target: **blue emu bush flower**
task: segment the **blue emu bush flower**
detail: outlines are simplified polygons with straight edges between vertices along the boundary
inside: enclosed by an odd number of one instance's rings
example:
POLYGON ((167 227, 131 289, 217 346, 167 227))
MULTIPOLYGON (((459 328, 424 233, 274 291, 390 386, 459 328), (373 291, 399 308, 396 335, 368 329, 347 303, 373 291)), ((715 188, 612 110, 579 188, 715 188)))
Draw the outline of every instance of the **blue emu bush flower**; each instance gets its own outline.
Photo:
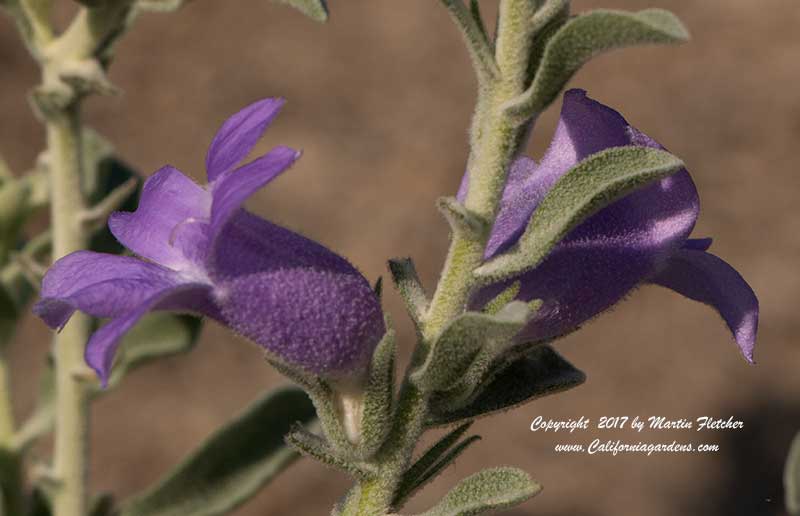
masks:
MULTIPOLYGON (((758 300, 749 285, 730 265, 707 251, 712 239, 689 239, 699 214, 699 198, 689 172, 682 170, 647 185, 605 206, 569 232, 540 263, 526 272, 483 287, 471 297, 471 309, 479 309, 507 289, 517 287, 516 299, 527 301, 541 299, 542 305, 515 339, 522 342, 546 341, 573 331, 580 325, 618 302, 639 285, 649 283, 663 286, 715 308, 726 322, 745 358, 752 363, 758 320, 758 300)), ((540 164, 522 156, 513 163, 484 255, 486 261, 502 255, 517 244, 538 206, 560 178, 585 158, 609 148, 629 145, 662 148, 659 144, 630 125, 617 111, 589 98, 583 90, 566 91, 559 122, 553 139, 540 164)), ((466 175, 457 197, 464 199, 468 188, 466 175)))
POLYGON ((54 264, 43 279, 41 299, 33 309, 50 327, 62 329, 76 309, 110 321, 93 335, 86 346, 86 361, 106 383, 120 339, 148 312, 162 310, 189 312, 212 318, 262 346, 274 358, 310 373, 332 377, 366 369, 373 350, 385 332, 380 302, 367 280, 347 261, 314 241, 255 216, 241 207, 245 200, 288 168, 299 158, 300 153, 283 145, 244 165, 237 166, 249 153, 285 101, 271 98, 256 102, 232 116, 221 127, 209 147, 206 162, 208 185, 200 186, 172 166, 164 166, 146 181, 137 211, 113 213, 108 224, 115 237, 140 258, 81 251, 63 257, 54 264))

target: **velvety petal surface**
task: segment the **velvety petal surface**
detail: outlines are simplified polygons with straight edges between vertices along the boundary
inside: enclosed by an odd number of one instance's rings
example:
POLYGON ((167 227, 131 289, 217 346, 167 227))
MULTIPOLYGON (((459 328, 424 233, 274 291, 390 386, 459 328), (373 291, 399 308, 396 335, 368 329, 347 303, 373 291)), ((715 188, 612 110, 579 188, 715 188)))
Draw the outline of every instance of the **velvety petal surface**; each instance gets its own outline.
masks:
POLYGON ((205 304, 210 296, 211 287, 205 284, 190 284, 179 285, 156 292, 145 299, 132 309, 113 319, 102 327, 92 335, 86 347, 85 356, 86 363, 96 371, 105 387, 111 372, 114 357, 124 335, 146 314, 152 311, 161 310, 193 311, 200 303, 205 304))
POLYGON ((268 98, 256 102, 246 107, 226 120, 216 134, 208 150, 206 161, 206 167, 209 182, 213 182, 221 175, 230 170, 243 159, 252 149, 285 103, 283 98, 268 98))
POLYGON ((209 193, 175 168, 170 166, 165 166, 149 178, 144 185, 138 208, 135 212, 115 212, 109 219, 109 228, 114 235, 123 245, 139 255, 169 268, 177 270, 194 267, 179 247, 174 246, 175 228, 187 221, 208 219, 211 208, 211 197, 209 193))
POLYGON ((241 276, 222 284, 223 295, 217 298, 226 319, 234 330, 257 343, 285 362, 313 373, 331 376, 346 374, 367 366, 372 351, 385 333, 385 328, 379 300, 363 276, 308 268, 293 268, 241 276))
POLYGON ((135 258, 84 251, 79 251, 57 260, 48 271, 42 282, 41 299, 33 308, 34 313, 40 317, 52 328, 62 328, 77 309, 96 317, 116 317, 134 308, 155 293, 174 286, 181 282, 181 278, 174 273, 157 265, 145 262, 135 258))
POLYGON ((239 210, 244 201, 290 167, 300 156, 299 151, 283 146, 278 146, 267 154, 237 169, 222 175, 212 186, 213 203, 211 209, 210 232, 212 240, 221 232, 228 221, 239 210))
POLYGON ((673 290, 684 296, 708 305, 716 309, 722 317, 731 331, 742 353, 748 361, 753 362, 753 355, 758 326, 759 304, 755 294, 743 277, 730 265, 715 255, 689 247, 679 250, 671 256, 664 269, 649 281, 673 290))

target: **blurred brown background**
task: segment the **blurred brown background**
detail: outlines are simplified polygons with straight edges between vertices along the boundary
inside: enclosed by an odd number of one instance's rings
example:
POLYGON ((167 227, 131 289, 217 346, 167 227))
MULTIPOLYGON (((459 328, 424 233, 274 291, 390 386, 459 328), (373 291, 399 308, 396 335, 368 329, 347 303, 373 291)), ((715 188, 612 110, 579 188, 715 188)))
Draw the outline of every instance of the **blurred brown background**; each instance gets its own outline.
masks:
MULTIPOLYGON (((695 235, 715 237, 714 251, 738 268, 761 297, 761 324, 755 368, 744 363, 721 321, 710 309, 655 287, 643 288, 616 309, 560 343, 558 348, 589 375, 585 386, 481 422, 474 429, 485 438, 410 504, 406 512, 423 511, 457 480, 487 465, 511 464, 524 468, 546 486, 539 497, 508 514, 560 516, 782 515, 781 468, 791 435, 800 427, 800 375, 798 369, 800 222, 797 146, 800 141, 800 4, 795 0, 575 0, 573 9, 666 7, 677 13, 689 26, 695 39, 683 47, 624 50, 597 58, 571 82, 618 109, 634 124, 665 144, 687 162, 701 193, 704 208, 695 235), (530 433, 528 425, 536 415, 558 419, 603 416, 734 417, 746 423, 743 431, 700 433, 678 431, 637 435, 596 430, 574 435, 530 433), (593 438, 719 443, 722 451, 715 454, 642 456, 558 455, 552 449, 559 442, 588 444, 593 438)), ((433 285, 447 246, 447 229, 432 205, 437 197, 455 192, 466 158, 466 132, 476 89, 459 35, 436 0, 331 0, 331 22, 319 26, 285 6, 259 0, 198 0, 176 14, 143 16, 122 42, 110 78, 126 92, 120 97, 91 99, 86 119, 115 143, 122 157, 146 174, 169 162, 201 180, 206 147, 221 120, 255 99, 279 94, 290 101, 259 149, 281 142, 306 151, 296 168, 250 200, 252 210, 321 241, 353 260, 370 279, 384 274, 387 257, 412 255, 426 284, 433 285)), ((97 403, 93 415, 93 488, 125 496, 146 487, 215 428, 261 392, 284 381, 262 361, 260 352, 219 327, 209 324, 197 351, 136 372, 122 387, 97 403)), ((38 75, 6 18, 0 19, 0 149, 17 172, 30 166, 44 137, 24 99, 38 75)), ((349 484, 344 476, 304 459, 236 515, 324 515, 349 484)), ((32 406, 36 376, 49 341, 44 325, 29 317, 12 351, 19 416, 32 406)), ((387 293, 386 304, 400 328, 405 351, 411 346, 412 331, 395 292, 387 293)), ((537 158, 549 140, 557 114, 557 105, 538 124, 530 151, 537 158)), ((485 12, 493 13, 497 2, 484 0, 485 12)))

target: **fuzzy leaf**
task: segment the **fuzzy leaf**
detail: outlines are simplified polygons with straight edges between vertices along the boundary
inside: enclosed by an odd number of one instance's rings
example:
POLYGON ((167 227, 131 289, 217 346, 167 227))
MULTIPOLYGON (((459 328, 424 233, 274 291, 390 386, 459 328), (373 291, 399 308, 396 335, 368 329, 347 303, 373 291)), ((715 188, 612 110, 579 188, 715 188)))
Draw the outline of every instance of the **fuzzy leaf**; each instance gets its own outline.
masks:
POLYGON ((395 381, 395 356, 396 350, 395 333, 387 319, 386 323, 387 331, 373 353, 369 377, 364 391, 361 427, 361 440, 359 444, 360 455, 363 459, 367 459, 376 453, 383 443, 391 427, 395 381))
POLYGON ((201 319, 191 316, 161 312, 147 315, 129 332, 125 335, 116 358, 108 384, 109 388, 118 385, 126 374, 139 367, 155 360, 191 351, 197 341, 202 325, 201 319))
POLYGON ((442 333, 433 344, 425 361, 409 378, 423 391, 430 392, 448 389, 463 375, 482 348, 487 346, 500 347, 511 343, 511 339, 520 331, 532 314, 526 304, 521 302, 512 302, 496 315, 473 312, 463 314, 453 321, 442 333))
POLYGON ((305 393, 297 387, 285 387, 271 392, 255 402, 235 419, 222 427, 185 460, 155 486, 123 504, 119 516, 214 516, 228 513, 255 494, 258 490, 297 458, 296 452, 285 445, 283 436, 297 423, 309 424, 315 417, 313 406, 305 393))
MULTIPOLYGON (((445 435, 424 452, 416 462, 404 473, 391 506, 399 507, 427 482, 436 474, 428 475, 430 471, 435 469, 438 463, 443 462, 442 458, 458 441, 469 428, 473 422, 466 422, 445 435)), ((461 442, 467 446, 461 446, 458 454, 476 439, 468 439, 461 442)))
POLYGON ((437 426, 484 416, 495 412, 507 410, 537 398, 564 391, 582 384, 585 380, 585 374, 565 360, 549 346, 539 345, 507 364, 503 364, 486 382, 478 391, 478 395, 465 407, 450 411, 448 402, 434 404, 427 422, 428 426, 437 426))
POLYGON ((785 498, 786 508, 790 515, 795 516, 800 515, 800 432, 795 437, 791 445, 785 469, 784 478, 785 498))
POLYGON ((325 0, 278 0, 281 2, 293 7, 314 20, 319 22, 323 22, 327 21, 329 14, 325 0))
POLYGON ((351 460, 344 458, 337 453, 324 438, 314 434, 301 427, 297 427, 287 435, 285 439, 288 444, 299 452, 312 458, 324 464, 347 473, 359 480, 366 480, 370 478, 371 474, 367 468, 363 468, 358 464, 351 460))
POLYGON ((461 203, 453 197, 442 197, 437 200, 437 207, 449 224, 454 234, 465 234, 474 239, 483 237, 489 231, 490 225, 486 220, 469 210, 461 203))
POLYGON ((561 177, 546 195, 533 214, 524 233, 514 247, 483 264, 475 270, 475 275, 486 282, 495 281, 519 274, 536 267, 571 230, 591 215, 623 196, 654 181, 672 174, 684 167, 682 161, 666 151, 641 146, 626 146, 611 148, 594 154, 583 160, 561 177))
POLYGON ((394 284, 404 301, 408 312, 417 327, 419 327, 424 316, 428 309, 429 300, 418 277, 413 261, 409 258, 398 258, 389 260, 388 264, 394 284))
POLYGON ((503 509, 515 506, 531 498, 539 493, 542 487, 530 478, 528 474, 519 469, 506 467, 483 470, 464 479, 443 498, 436 507, 418 516, 471 516, 480 514, 484 512, 503 509))
POLYGON ((688 31, 676 16, 668 11, 657 9, 649 9, 633 13, 622 11, 598 9, 574 17, 565 23, 549 40, 532 83, 526 92, 506 106, 507 113, 522 122, 546 108, 556 97, 579 68, 596 55, 612 49, 647 44, 681 43, 689 39, 688 31))

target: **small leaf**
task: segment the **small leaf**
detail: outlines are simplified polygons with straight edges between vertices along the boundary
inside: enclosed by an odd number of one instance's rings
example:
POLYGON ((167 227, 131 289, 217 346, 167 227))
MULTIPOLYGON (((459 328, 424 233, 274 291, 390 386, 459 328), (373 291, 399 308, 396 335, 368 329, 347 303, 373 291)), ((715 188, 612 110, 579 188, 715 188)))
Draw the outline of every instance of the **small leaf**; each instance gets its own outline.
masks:
POLYGON ((162 312, 157 312, 146 316, 129 332, 124 337, 109 380, 109 387, 113 387, 119 384, 124 376, 136 368, 158 359, 191 351, 194 347, 202 326, 202 320, 196 317, 162 312))
POLYGON ((247 408, 241 415, 221 428, 184 461, 155 486, 121 505, 120 516, 214 516, 228 513, 255 494, 263 486, 297 458, 297 453, 285 445, 284 436, 296 423, 307 424, 315 418, 314 409, 306 394, 297 387, 287 387, 270 392, 247 408))
POLYGON ((395 333, 387 317, 386 325, 387 329, 386 333, 375 349, 372 359, 369 376, 364 392, 361 423, 361 439, 358 447, 362 458, 367 459, 376 453, 383 443, 391 428, 395 382, 395 356, 396 352, 395 333))
POLYGON ((515 299, 521 288, 521 281, 515 281, 484 306, 482 310, 485 314, 495 315, 504 307, 515 299))
POLYGON ((569 232, 588 217, 614 201, 651 182, 672 174, 684 167, 682 161, 666 151, 640 146, 625 146, 612 148, 593 154, 579 163, 558 180, 536 209, 525 231, 515 246, 480 266, 474 271, 477 277, 489 283, 516 275, 536 267, 569 232))
POLYGON ((546 108, 554 99, 580 67, 597 54, 613 49, 634 45, 674 43, 685 42, 689 37, 688 31, 676 16, 667 11, 659 9, 648 9, 635 13, 613 10, 595 10, 574 17, 564 24, 548 41, 533 81, 527 91, 506 106, 506 113, 522 122, 546 108))
POLYGON ((530 478, 528 474, 519 469, 506 467, 483 470, 464 479, 443 498, 436 507, 418 516, 471 516, 480 514, 486 511, 493 511, 513 507, 531 498, 539 493, 542 487, 530 478))
POLYGON ((314 20, 319 22, 323 22, 327 21, 329 14, 325 0, 278 0, 281 2, 293 7, 314 20))
POLYGON ((411 258, 397 258, 389 260, 388 264, 394 284, 404 301, 408 312, 418 329, 428 309, 429 301, 419 279, 413 262, 411 258))
POLYGON ((530 317, 530 309, 523 302, 512 302, 496 315, 473 312, 463 314, 453 321, 434 342, 424 363, 410 375, 410 379, 422 390, 428 392, 448 389, 463 375, 483 347, 502 347, 511 343, 511 339, 521 330, 530 317))
POLYGON ((461 203, 456 199, 452 197, 442 197, 437 200, 437 208, 444 216, 451 228, 454 234, 465 234, 474 239, 482 238, 488 233, 490 226, 488 222, 477 214, 469 210, 461 203))
POLYGON ((585 381, 585 374, 564 359, 549 346, 539 345, 507 364, 502 364, 478 391, 478 395, 467 406, 451 411, 448 402, 433 404, 427 424, 432 427, 484 416, 495 412, 507 410, 537 398, 574 388, 585 381))
POLYGON ((788 456, 784 476, 785 500, 787 510, 791 516, 796 516, 800 515, 800 432, 793 439, 788 456))
POLYGON ((311 433, 303 428, 299 427, 290 432, 285 439, 287 443, 299 452, 312 458, 324 464, 347 473, 359 480, 366 480, 374 476, 374 473, 369 471, 364 465, 356 463, 339 455, 324 438, 311 433))
POLYGON ((400 507, 424 484, 423 480, 427 472, 434 467, 443 455, 454 446, 472 424, 472 422, 468 422, 459 426, 445 435, 424 452, 404 474, 398 487, 392 505, 394 507, 400 507))

